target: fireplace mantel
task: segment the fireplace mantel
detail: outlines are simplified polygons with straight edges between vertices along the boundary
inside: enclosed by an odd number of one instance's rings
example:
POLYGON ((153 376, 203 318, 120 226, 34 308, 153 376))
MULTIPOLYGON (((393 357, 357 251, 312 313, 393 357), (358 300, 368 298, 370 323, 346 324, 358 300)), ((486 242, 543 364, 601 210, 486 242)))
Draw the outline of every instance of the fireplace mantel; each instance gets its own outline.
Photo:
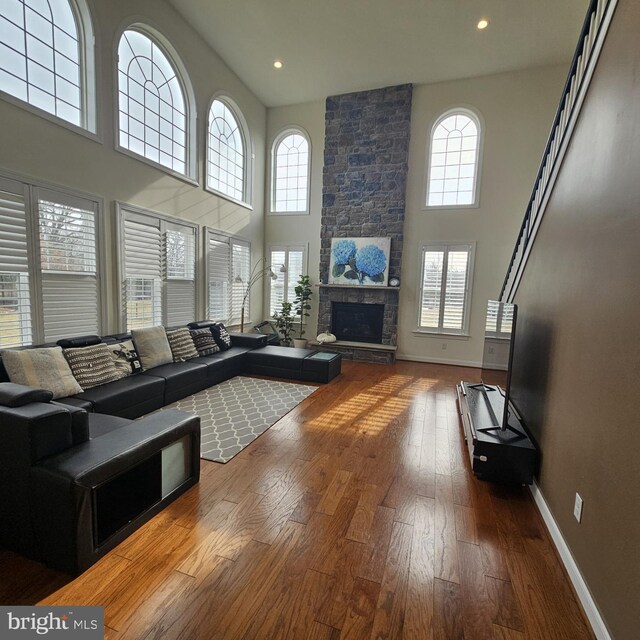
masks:
POLYGON ((354 289, 366 291, 386 290, 395 291, 399 291, 401 287, 397 286, 366 286, 359 285, 337 284, 317 284, 316 286, 320 288, 345 289, 354 289))

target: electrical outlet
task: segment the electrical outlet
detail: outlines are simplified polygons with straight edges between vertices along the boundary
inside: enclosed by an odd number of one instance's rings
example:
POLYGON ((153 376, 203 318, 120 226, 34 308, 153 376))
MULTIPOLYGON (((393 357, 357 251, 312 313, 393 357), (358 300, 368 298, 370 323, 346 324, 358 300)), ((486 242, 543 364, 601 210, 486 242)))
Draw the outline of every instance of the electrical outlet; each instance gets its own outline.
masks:
POLYGON ((575 495, 574 512, 574 516, 577 522, 581 522, 583 506, 583 500, 580 494, 576 493, 575 495))
POLYGON ((442 343, 441 347, 443 351, 447 349, 447 343, 442 343))

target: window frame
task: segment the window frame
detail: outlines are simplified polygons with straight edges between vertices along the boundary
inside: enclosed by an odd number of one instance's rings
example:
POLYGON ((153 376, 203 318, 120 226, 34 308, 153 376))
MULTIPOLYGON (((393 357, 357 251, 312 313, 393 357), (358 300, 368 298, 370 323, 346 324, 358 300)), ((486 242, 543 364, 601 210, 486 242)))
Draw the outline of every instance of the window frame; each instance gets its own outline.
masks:
POLYGON ((416 325, 415 333, 435 336, 444 335, 456 337, 468 338, 471 313, 476 244, 475 242, 441 242, 439 243, 426 243, 420 246, 420 269, 418 275, 417 289, 418 293, 417 302, 416 325), (444 300, 446 296, 446 274, 447 256, 449 252, 463 249, 468 250, 467 274, 462 326, 460 330, 441 327, 444 311, 444 300), (427 251, 437 251, 445 250, 445 257, 443 264, 443 280, 440 297, 441 310, 438 327, 427 327, 421 325, 422 303, 424 292, 424 267, 425 255, 427 251))
MULTIPOLYGON (((286 302, 286 296, 289 280, 289 251, 296 250, 302 250, 303 254, 302 264, 303 266, 303 272, 301 275, 308 273, 308 265, 309 243, 302 243, 280 244, 271 244, 267 245, 267 260, 276 274, 279 268, 271 262, 271 256, 273 251, 283 251, 286 253, 285 264, 287 271, 285 274, 285 284, 284 289, 286 302)), ((270 313, 271 309, 271 279, 265 277, 265 289, 264 298, 266 303, 265 308, 269 318, 274 319, 270 313)))
POLYGON ((270 164, 269 171, 269 187, 270 191, 269 200, 269 215, 280 215, 284 216, 293 215, 310 215, 312 156, 312 150, 311 139, 308 133, 303 127, 296 125, 290 125, 280 130, 273 139, 269 160, 270 164), (294 211, 277 211, 275 208, 275 203, 277 172, 277 166, 276 155, 278 147, 286 137, 295 134, 301 135, 306 140, 308 148, 307 173, 306 198, 306 206, 304 210, 294 211))
POLYGON ((114 87, 113 102, 114 149, 122 154, 144 163, 193 186, 199 186, 197 166, 198 160, 197 114, 195 95, 190 77, 180 55, 170 41, 158 30, 146 22, 127 22, 118 30, 114 41, 112 66, 114 87), (176 74, 176 78, 181 87, 185 106, 185 174, 181 173, 154 160, 120 145, 120 111, 119 56, 118 52, 121 40, 126 31, 136 31, 148 38, 159 48, 172 66, 176 74))
POLYGON ((80 88, 81 117, 82 125, 77 125, 59 116, 20 98, 0 89, 0 99, 46 120, 97 142, 102 142, 102 137, 99 132, 99 118, 97 94, 96 41, 91 12, 85 0, 68 0, 77 27, 79 44, 80 88))
MULTIPOLYGON (((250 240, 244 237, 228 233, 212 227, 204 227, 203 240, 204 238, 204 252, 203 256, 205 268, 204 286, 205 294, 204 302, 205 306, 205 318, 212 321, 221 322, 228 326, 240 326, 240 317, 233 318, 233 286, 234 282, 233 265, 233 245, 235 244, 247 246, 249 251, 249 272, 254 264, 253 259, 252 245, 250 240), (228 308, 229 318, 211 318, 209 286, 210 282, 209 253, 209 243, 210 237, 221 243, 228 243, 229 286, 228 295, 228 308)), ((253 320, 250 316, 252 310, 249 298, 248 305, 248 313, 244 320, 245 325, 252 324, 253 320)))
MULTIPOLYGON (((116 263, 118 302, 118 323, 120 332, 128 332, 125 298, 123 284, 126 277, 125 234, 124 223, 127 211, 137 217, 148 218, 159 222, 161 249, 161 268, 160 323, 166 326, 168 313, 167 300, 167 282, 172 281, 185 281, 184 279, 168 278, 166 264, 166 249, 162 249, 164 242, 164 236, 167 226, 181 226, 193 229, 194 233, 194 313, 199 317, 201 305, 200 295, 201 279, 199 266, 200 262, 200 228, 198 224, 179 218, 129 204, 124 202, 115 201, 116 223, 117 257, 116 263)), ((198 319, 193 317, 192 321, 198 319)))
POLYGON ((253 178, 255 154, 253 148, 253 143, 247 121, 237 103, 227 92, 217 92, 210 99, 206 113, 204 144, 203 183, 204 190, 215 195, 252 211, 253 207, 253 178), (243 143, 245 152, 243 172, 243 199, 237 199, 209 185, 208 176, 210 157, 209 137, 210 133, 210 117, 213 104, 216 100, 222 102, 231 112, 236 120, 243 143))
MULTIPOLYGON (((104 212, 104 199, 99 196, 47 182, 23 177, 12 172, 3 170, 0 174, 0 189, 4 185, 10 189, 12 185, 16 193, 21 186, 24 199, 28 264, 28 283, 31 324, 31 341, 21 346, 39 345, 45 343, 45 323, 43 299, 43 283, 40 247, 40 220, 39 201, 48 199, 38 197, 43 191, 47 196, 58 195, 63 202, 57 202, 64 206, 76 206, 81 209, 86 203, 92 203, 94 218, 96 271, 95 276, 97 303, 96 317, 98 325, 98 335, 104 334, 108 325, 107 296, 106 250, 105 241, 107 234, 107 221, 104 212)), ((77 335, 77 332, 71 332, 69 336, 77 335)), ((7 348, 20 348, 16 346, 7 348)))
POLYGON ((479 112, 474 108, 467 105, 452 107, 441 113, 433 122, 428 135, 426 148, 425 172, 422 211, 466 209, 476 209, 480 207, 480 192, 484 138, 484 120, 479 112), (473 203, 466 204, 429 205, 430 181, 432 157, 433 137, 438 126, 449 117, 458 114, 466 116, 475 122, 478 134, 478 141, 476 149, 476 170, 474 174, 473 197, 473 203))

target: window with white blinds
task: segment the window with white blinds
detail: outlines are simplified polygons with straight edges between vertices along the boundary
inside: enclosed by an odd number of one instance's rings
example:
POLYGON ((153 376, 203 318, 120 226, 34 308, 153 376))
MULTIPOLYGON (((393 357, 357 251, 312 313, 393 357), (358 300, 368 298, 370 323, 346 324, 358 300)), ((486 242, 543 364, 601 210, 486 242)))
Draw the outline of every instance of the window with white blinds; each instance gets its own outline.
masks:
MULTIPOLYGON (((211 229, 207 229, 206 244, 207 255, 206 259, 207 269, 207 295, 208 299, 207 316, 210 320, 219 321, 229 324, 239 324, 240 320, 243 300, 249 280, 251 271, 251 247, 248 241, 224 235, 211 229)), ((245 307, 245 320, 250 318, 249 299, 245 307)))
POLYGON ((504 304, 498 301, 493 300, 489 300, 487 306, 487 314, 485 328, 485 335, 490 337, 501 338, 509 338, 512 331, 514 305, 508 304, 504 304))
POLYGON ((89 199, 12 180, 0 179, 0 347, 10 347, 42 342, 54 342, 61 338, 82 334, 99 334, 101 330, 101 302, 99 272, 97 227, 98 203, 89 199))
POLYGON ((423 247, 422 254, 421 289, 418 324, 420 329, 432 332, 451 333, 466 333, 468 329, 468 320, 470 304, 471 280, 474 245, 430 245, 423 247))
POLYGON ((122 269, 123 278, 122 291, 123 324, 127 331, 162 324, 169 326, 186 324, 196 319, 196 238, 197 230, 195 226, 166 220, 151 213, 121 207, 121 226, 123 242, 122 269))
POLYGON ((269 252, 271 268, 277 279, 268 278, 269 288, 269 313, 272 318, 275 312, 280 310, 282 302, 292 302, 295 297, 295 287, 299 278, 306 270, 306 246, 271 246, 269 252), (280 271, 283 265, 287 271, 280 271))

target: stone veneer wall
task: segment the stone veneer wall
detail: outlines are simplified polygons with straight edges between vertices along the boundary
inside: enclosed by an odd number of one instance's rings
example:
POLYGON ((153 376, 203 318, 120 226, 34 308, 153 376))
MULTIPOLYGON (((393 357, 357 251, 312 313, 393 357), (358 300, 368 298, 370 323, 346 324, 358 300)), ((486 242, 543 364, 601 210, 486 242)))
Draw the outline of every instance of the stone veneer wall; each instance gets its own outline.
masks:
MULTIPOLYGON (((389 277, 400 277, 405 207, 405 194, 408 160, 412 91, 411 84, 328 97, 326 102, 323 186, 323 203, 321 223, 320 276, 322 283, 328 283, 331 242, 332 237, 391 237, 389 277)), ((398 292, 365 287, 361 289, 335 289, 320 287, 318 329, 323 332, 331 326, 331 301, 385 303, 383 344, 397 345, 398 292)))

